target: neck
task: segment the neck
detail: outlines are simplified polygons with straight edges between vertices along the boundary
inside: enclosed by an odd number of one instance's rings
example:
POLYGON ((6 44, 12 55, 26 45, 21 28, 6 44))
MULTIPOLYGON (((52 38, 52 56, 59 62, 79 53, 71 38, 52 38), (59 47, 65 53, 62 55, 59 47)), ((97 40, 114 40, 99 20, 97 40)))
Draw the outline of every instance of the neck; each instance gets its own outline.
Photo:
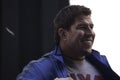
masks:
POLYGON ((61 49, 62 53, 62 55, 71 59, 76 60, 84 60, 85 58, 85 53, 82 53, 70 50, 61 49))
POLYGON ((81 61, 85 59, 85 56, 78 56, 80 57, 76 56, 72 56, 64 54, 63 55, 63 56, 69 58, 73 60, 77 60, 81 61))
POLYGON ((63 56, 65 56, 74 60, 84 60, 85 58, 86 53, 87 55, 87 52, 83 51, 75 50, 77 49, 72 49, 67 46, 63 46, 65 45, 60 44, 60 46, 63 56))

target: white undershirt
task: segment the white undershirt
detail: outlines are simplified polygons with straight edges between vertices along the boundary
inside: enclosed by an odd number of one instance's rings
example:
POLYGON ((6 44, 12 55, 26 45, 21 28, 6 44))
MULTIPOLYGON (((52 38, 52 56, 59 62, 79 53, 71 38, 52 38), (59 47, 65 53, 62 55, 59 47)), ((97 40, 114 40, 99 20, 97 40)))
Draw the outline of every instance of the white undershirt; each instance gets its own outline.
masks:
POLYGON ((65 57, 64 56, 64 60, 67 67, 67 71, 68 75, 72 77, 74 80, 102 80, 102 78, 99 71, 91 64, 85 59, 83 60, 73 60, 69 58, 65 57))

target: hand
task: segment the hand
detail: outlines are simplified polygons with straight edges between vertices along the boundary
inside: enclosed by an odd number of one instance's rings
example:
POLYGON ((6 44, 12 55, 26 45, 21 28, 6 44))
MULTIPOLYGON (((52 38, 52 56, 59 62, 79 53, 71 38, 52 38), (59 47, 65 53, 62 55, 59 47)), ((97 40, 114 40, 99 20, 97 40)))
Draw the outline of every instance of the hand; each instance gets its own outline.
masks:
POLYGON ((72 78, 68 77, 66 78, 56 78, 53 80, 74 80, 72 78))

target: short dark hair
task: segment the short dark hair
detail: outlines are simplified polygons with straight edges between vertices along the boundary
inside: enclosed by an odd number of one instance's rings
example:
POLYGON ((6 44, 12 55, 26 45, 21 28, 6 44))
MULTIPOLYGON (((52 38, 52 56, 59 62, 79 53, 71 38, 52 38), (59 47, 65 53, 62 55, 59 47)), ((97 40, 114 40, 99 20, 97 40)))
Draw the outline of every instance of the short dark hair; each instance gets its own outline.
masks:
POLYGON ((58 29, 61 28, 68 30, 70 29, 70 27, 74 22, 76 17, 81 16, 81 17, 84 16, 91 15, 91 10, 88 8, 84 6, 76 5, 70 5, 60 10, 54 19, 55 34, 55 38, 57 46, 59 44, 60 38, 58 34, 58 29))

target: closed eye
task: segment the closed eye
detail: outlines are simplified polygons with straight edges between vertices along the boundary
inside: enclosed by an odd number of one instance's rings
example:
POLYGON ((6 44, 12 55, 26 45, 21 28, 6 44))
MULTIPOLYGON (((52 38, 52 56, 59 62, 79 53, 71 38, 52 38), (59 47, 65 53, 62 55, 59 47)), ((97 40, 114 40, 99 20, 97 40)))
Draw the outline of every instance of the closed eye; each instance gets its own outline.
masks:
POLYGON ((87 29, 89 26, 92 30, 94 26, 93 24, 80 24, 78 25, 77 25, 76 29, 87 29))
POLYGON ((80 24, 78 25, 77 25, 76 29, 83 29, 87 28, 88 25, 86 24, 80 24))

